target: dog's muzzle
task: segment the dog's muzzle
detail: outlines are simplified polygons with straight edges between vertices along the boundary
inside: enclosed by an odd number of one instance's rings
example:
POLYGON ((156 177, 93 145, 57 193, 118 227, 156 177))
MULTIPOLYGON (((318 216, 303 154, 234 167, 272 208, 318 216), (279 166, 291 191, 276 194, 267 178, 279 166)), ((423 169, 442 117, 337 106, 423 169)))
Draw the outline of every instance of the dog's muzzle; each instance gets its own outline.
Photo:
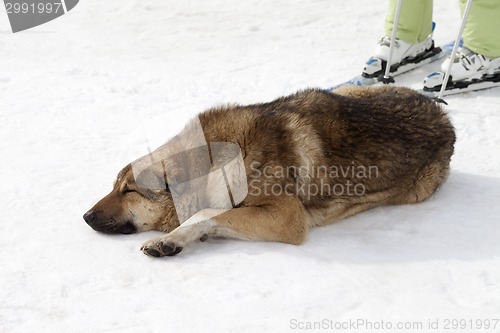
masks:
POLYGON ((109 223, 109 221, 104 223, 99 221, 98 212, 90 210, 83 215, 83 218, 87 224, 95 230, 100 232, 109 233, 113 233, 130 234, 134 233, 138 230, 130 220, 120 225, 113 223, 109 223))

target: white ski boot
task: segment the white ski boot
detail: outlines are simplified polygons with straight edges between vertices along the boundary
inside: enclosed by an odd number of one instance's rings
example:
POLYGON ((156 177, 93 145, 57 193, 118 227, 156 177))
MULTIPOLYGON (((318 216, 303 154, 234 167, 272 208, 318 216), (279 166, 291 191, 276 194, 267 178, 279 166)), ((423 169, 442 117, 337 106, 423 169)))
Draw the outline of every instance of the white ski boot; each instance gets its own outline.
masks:
MULTIPOLYGON (((500 58, 491 58, 478 54, 467 48, 463 47, 458 53, 453 62, 453 63, 450 75, 457 81, 467 79, 481 78, 485 74, 493 75, 500 71, 500 58)), ((451 59, 447 58, 441 65, 441 71, 445 72, 447 69, 451 59)))
MULTIPOLYGON (((403 59, 408 58, 414 58, 429 49, 433 46, 432 36, 430 35, 428 38, 420 43, 412 44, 400 39, 396 39, 394 42, 395 46, 393 52, 393 63, 400 63, 403 59)), ((390 44, 390 37, 386 36, 378 41, 374 57, 387 61, 389 56, 390 44)))
MULTIPOLYGON (((500 85, 500 57, 496 58, 490 58, 476 53, 465 47, 462 47, 454 58, 445 92, 446 95, 468 91, 488 88, 500 85)), ((444 82, 445 74, 451 60, 449 57, 441 66, 442 72, 435 72, 428 75, 424 80, 424 91, 431 92, 439 92, 444 82)))
MULTIPOLYGON (((390 73, 395 76, 413 69, 422 65, 438 59, 442 49, 434 46, 434 42, 431 33, 422 43, 412 44, 399 39, 395 39, 392 57, 390 73)), ((384 74, 389 54, 391 39, 386 36, 381 39, 378 43, 375 51, 375 55, 366 62, 362 75, 368 78, 377 77, 384 74)))

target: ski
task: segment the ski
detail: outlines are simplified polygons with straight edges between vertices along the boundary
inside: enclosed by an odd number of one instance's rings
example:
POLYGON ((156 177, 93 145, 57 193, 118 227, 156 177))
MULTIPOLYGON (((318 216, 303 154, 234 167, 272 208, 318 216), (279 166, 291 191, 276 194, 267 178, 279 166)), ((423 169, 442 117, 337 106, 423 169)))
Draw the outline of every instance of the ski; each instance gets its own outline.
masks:
MULTIPOLYGON (((484 75, 480 78, 476 79, 455 81, 449 79, 443 94, 444 96, 478 90, 487 89, 500 86, 500 73, 493 75, 484 75)), ((426 77, 424 84, 424 88, 418 91, 424 95, 431 97, 438 97, 444 80, 444 73, 440 72, 434 72, 426 77), (433 82, 439 82, 439 84, 433 84, 433 82)))
MULTIPOLYGON (((450 42, 438 47, 433 47, 416 57, 403 59, 404 60, 399 63, 392 65, 390 72, 393 76, 397 76, 443 58, 450 55, 453 49, 454 41, 450 42)), ((326 89, 328 91, 332 91, 343 86, 352 85, 360 86, 367 85, 372 85, 379 82, 379 77, 383 76, 387 63, 385 60, 371 57, 366 64, 363 73, 349 80, 326 89)))

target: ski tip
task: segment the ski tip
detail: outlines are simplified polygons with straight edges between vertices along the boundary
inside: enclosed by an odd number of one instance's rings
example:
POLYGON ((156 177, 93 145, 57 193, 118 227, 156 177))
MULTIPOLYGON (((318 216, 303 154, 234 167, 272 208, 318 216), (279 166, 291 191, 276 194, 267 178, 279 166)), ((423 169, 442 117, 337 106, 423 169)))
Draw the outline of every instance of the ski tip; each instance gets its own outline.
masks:
POLYGON ((363 80, 359 78, 355 78, 334 86, 333 86, 326 89, 324 90, 328 92, 333 92, 337 89, 346 86, 360 86, 364 85, 371 84, 371 82, 364 82, 369 80, 363 80))

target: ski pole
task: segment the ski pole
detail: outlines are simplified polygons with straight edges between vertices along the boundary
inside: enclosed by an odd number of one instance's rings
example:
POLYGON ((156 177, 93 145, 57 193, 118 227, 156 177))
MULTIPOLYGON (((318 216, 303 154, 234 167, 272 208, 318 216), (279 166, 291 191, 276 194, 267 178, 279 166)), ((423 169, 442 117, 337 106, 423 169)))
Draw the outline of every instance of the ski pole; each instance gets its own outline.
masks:
POLYGON ((385 72, 383 78, 379 78, 379 81, 381 81, 385 84, 392 83, 394 83, 394 79, 388 74, 390 74, 390 70, 392 63, 393 52, 395 43, 396 36, 399 20, 401 12, 402 2, 404 0, 398 0, 396 8, 395 18, 394 19, 394 23, 391 36, 389 54, 386 65, 385 72))
POLYGON ((454 63, 455 58, 460 42, 466 22, 470 11, 471 5, 473 0, 468 0, 466 4, 466 8, 465 8, 458 35, 455 41, 448 66, 445 75, 443 84, 442 84, 440 92, 437 98, 437 101, 442 103, 447 104, 442 98, 447 85, 453 63, 454 63))

